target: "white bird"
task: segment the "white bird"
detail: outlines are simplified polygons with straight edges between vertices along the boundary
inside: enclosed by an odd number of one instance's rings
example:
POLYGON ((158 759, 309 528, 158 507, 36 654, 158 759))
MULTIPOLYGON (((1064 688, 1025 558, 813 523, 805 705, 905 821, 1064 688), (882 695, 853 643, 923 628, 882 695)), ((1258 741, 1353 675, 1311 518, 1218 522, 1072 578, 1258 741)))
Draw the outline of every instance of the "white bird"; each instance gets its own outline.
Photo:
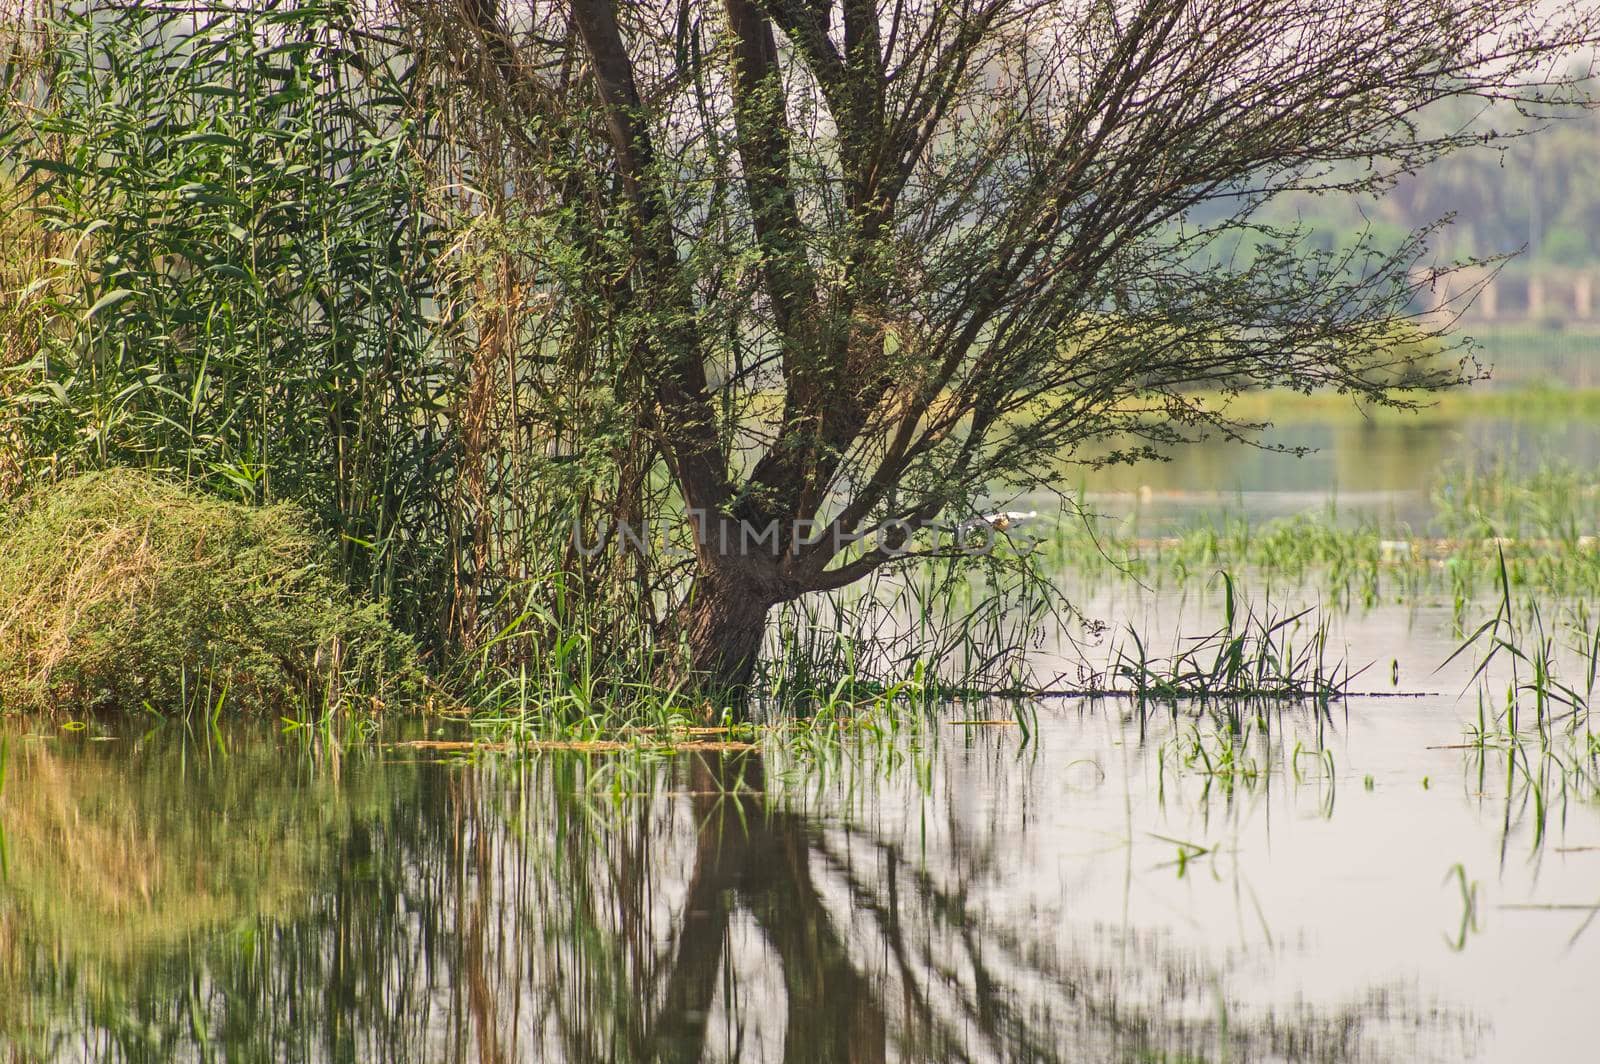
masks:
POLYGON ((985 526, 995 531, 1004 533, 1039 517, 1037 511, 1004 511, 985 515, 962 522, 961 527, 962 532, 970 532, 985 526))
POLYGON ((980 519, 996 530, 1004 532, 1028 522, 1039 517, 1037 511, 1006 511, 985 515, 980 519))
POLYGON ((1409 558, 1412 554, 1412 546, 1409 541, 1401 540, 1381 540, 1379 544, 1381 556, 1386 560, 1390 560, 1398 558, 1409 558))

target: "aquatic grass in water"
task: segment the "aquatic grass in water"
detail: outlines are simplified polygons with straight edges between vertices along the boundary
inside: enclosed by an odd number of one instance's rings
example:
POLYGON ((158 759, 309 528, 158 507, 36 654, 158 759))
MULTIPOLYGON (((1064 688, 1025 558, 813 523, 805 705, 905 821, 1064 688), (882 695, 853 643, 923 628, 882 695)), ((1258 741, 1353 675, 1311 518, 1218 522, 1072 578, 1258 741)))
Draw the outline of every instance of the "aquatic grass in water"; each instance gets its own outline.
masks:
POLYGON ((1268 600, 1260 613, 1247 604, 1241 614, 1236 599, 1237 589, 1234 577, 1224 572, 1220 577, 1224 585, 1224 626, 1203 637, 1179 638, 1169 658, 1151 658, 1136 630, 1129 628, 1128 642, 1116 647, 1113 675, 1128 684, 1123 690, 1142 701, 1184 699, 1211 700, 1313 700, 1324 703, 1342 695, 1359 672, 1353 674, 1342 658, 1330 661, 1329 624, 1315 607, 1288 614, 1279 614, 1268 600), (1297 648, 1295 636, 1304 636, 1297 648))
POLYGON ((1587 605, 1580 603, 1568 607, 1562 626, 1569 634, 1564 645, 1547 626, 1538 594, 1516 601, 1509 567, 1502 561, 1498 571, 1499 600, 1495 614, 1467 637, 1446 663, 1475 651, 1479 657, 1470 682, 1476 689, 1477 721, 1468 727, 1469 775, 1475 777, 1481 794, 1491 779, 1502 780, 1505 805, 1504 836, 1510 837, 1514 814, 1527 816, 1535 851, 1544 843, 1553 809, 1565 810, 1567 801, 1600 802, 1600 738, 1592 731, 1591 710, 1596 677, 1600 672, 1600 638, 1596 638, 1587 605), (1575 664, 1581 678, 1569 682, 1565 673, 1575 664), (1500 682, 1506 684, 1503 699, 1493 694, 1500 682))
POLYGON ((1061 630, 1076 614, 1033 557, 1008 552, 981 559, 945 559, 928 562, 892 575, 880 575, 846 595, 812 596, 790 605, 780 613, 757 676, 773 707, 801 708, 854 692, 872 697, 898 685, 935 697, 978 697, 999 692, 1038 689, 1048 684, 1033 671, 1029 653, 1039 648, 1049 630, 1061 630))
POLYGON ((1506 539, 1531 542, 1548 548, 1590 546, 1600 532, 1600 479, 1591 472, 1556 463, 1548 463, 1529 474, 1519 476, 1503 459, 1483 468, 1469 466, 1439 480, 1430 493, 1434 509, 1433 523, 1444 538, 1467 542, 1506 539))
POLYGON ((1333 658, 1328 618, 1315 606, 1284 614, 1268 600, 1259 609, 1244 600, 1233 574, 1223 570, 1216 579, 1222 584, 1222 626, 1203 637, 1175 637, 1170 657, 1151 656, 1137 629, 1127 629, 1126 641, 1113 647, 1112 682, 1094 686, 1094 694, 1126 694, 1142 701, 1193 699, 1200 701, 1329 701, 1343 696, 1356 676, 1342 658, 1333 658))
POLYGON ((659 659, 671 650, 654 645, 643 625, 614 641, 596 635, 605 627, 589 622, 582 595, 559 574, 515 592, 517 605, 497 604, 493 610, 513 620, 484 641, 448 682, 486 737, 599 739, 617 731, 652 729, 668 733, 690 727, 755 721, 785 729, 793 719, 806 729, 828 720, 878 721, 890 726, 901 717, 926 715, 941 701, 1037 691, 1049 683, 1031 672, 1029 655, 1070 608, 1029 557, 1001 553, 991 557, 941 560, 882 575, 850 592, 809 597, 779 610, 755 673, 751 704, 737 707, 718 703, 657 679, 656 670, 638 668, 638 659, 659 659), (567 613, 556 613, 551 603, 568 603, 567 613))
POLYGON ((1464 617, 1474 600, 1495 588, 1502 558, 1512 585, 1568 597, 1600 595, 1600 479, 1591 472, 1553 463, 1525 476, 1501 462, 1484 469, 1463 469, 1444 475, 1431 490, 1432 516, 1424 529, 1367 517, 1351 520, 1331 506, 1292 518, 1256 523, 1241 514, 1224 514, 1173 534, 1150 538, 1141 534, 1136 516, 1115 524, 1082 513, 1062 520, 1038 548, 1057 571, 1072 572, 1088 585, 1130 578, 1157 587, 1209 578, 1219 567, 1248 572, 1277 584, 1317 585, 1330 605, 1348 608, 1443 600, 1464 617))

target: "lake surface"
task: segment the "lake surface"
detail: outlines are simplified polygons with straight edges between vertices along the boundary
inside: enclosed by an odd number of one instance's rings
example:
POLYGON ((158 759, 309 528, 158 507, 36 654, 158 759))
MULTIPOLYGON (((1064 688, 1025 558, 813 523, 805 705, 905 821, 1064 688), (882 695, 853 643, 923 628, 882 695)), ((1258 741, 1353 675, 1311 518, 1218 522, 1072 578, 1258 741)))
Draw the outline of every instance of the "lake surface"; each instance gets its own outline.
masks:
MULTIPOLYGON (((1424 525, 1430 512, 1429 493, 1443 471, 1500 464, 1526 473, 1550 463, 1600 470, 1600 421, 1567 416, 1430 418, 1413 421, 1368 421, 1352 411, 1345 417, 1288 423, 1267 432, 1256 447, 1214 440, 1173 451, 1168 461, 1064 473, 1064 484, 1093 513, 1118 519, 1137 517, 1151 533, 1225 513, 1243 513, 1260 520, 1333 507, 1352 517, 1360 515, 1424 525), (1272 448, 1311 448, 1299 455, 1272 448)), ((1052 496, 1037 494, 996 500, 1006 506, 1054 513, 1060 504, 1052 496)))
MULTIPOLYGON (((1592 1003, 1600 951, 1600 807, 1583 791, 1533 793, 1498 754, 1463 743, 1476 711, 1465 661, 1434 672, 1460 640, 1451 603, 1425 600, 1337 614, 1332 634, 1353 663, 1376 662, 1342 703, 1249 709, 1231 773, 1202 772, 1195 754, 1221 755, 1217 719, 1196 709, 1077 699, 945 708, 935 719, 837 743, 651 755, 557 751, 464 754, 415 747, 422 725, 400 722, 347 749, 264 726, 191 731, 175 723, 80 730, 0 723, 6 760, 0 791, 0 1058, 11 1060, 590 1061, 1591 1061, 1592 1003)), ((1117 584, 1085 591, 1084 611, 1109 623, 1105 638, 1047 649, 1061 669, 1104 665, 1118 631, 1131 624, 1157 651, 1218 626, 1218 591, 1196 581, 1185 590, 1117 584)), ((1381 506, 1421 493, 1446 444, 1373 446, 1395 461, 1365 460, 1340 436, 1330 461, 1340 493, 1371 492, 1381 506)), ((1323 501, 1327 488, 1261 474, 1202 487, 1255 515, 1323 501)), ((1128 499, 1165 521, 1190 498, 1153 479, 1167 497, 1099 484, 1100 500, 1128 499)), ((1598 455, 1594 430, 1571 426, 1528 445, 1598 455)), ((1489 425, 1462 445, 1497 454, 1507 434, 1489 425)), ((1314 583, 1273 591, 1285 607, 1321 597, 1314 583)))

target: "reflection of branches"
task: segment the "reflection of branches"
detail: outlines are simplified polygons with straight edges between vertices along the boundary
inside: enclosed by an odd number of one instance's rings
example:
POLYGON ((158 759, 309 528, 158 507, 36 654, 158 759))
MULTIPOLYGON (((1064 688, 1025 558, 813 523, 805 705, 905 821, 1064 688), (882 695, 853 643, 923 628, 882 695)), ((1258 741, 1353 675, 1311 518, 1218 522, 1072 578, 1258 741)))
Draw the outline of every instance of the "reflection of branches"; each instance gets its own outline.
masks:
MULTIPOLYGON (((1150 969, 1117 973, 1095 957, 1061 957, 1038 932, 995 922, 971 902, 970 885, 994 866, 990 848, 958 845, 953 886, 941 883, 924 860, 909 859, 895 841, 847 827, 824 833, 798 814, 774 809, 766 802, 758 757, 744 755, 724 761, 697 762, 693 787, 698 828, 697 875, 708 872, 725 901, 681 925, 680 958, 692 936, 728 934, 728 907, 739 903, 751 911, 782 966, 789 1016, 784 1042, 786 1060, 882 1060, 893 1042, 904 1060, 1024 1059, 1049 1062, 1094 1053, 1159 1057, 1178 1047, 1193 1051, 1220 1044, 1245 1056, 1280 1053, 1287 1044, 1329 1061, 1362 1056, 1367 1022, 1386 1020, 1393 1005, 1384 994, 1322 1016, 1305 1011, 1287 1019, 1267 1014, 1258 1025, 1175 1018, 1165 997, 1143 1006, 1124 992, 1125 984, 1153 975, 1164 988, 1219 987, 1221 978, 1187 957, 1168 962, 1152 954, 1150 969), (869 917, 871 933, 846 940, 823 899, 826 881, 844 886, 849 912, 869 917), (865 862, 833 841, 838 834, 849 844, 864 840, 875 859, 865 862), (729 782, 734 760, 757 789, 746 793, 729 782), (904 1003, 894 1025, 884 1005, 888 1000, 904 1003), (867 962, 881 956, 885 971, 873 972, 867 962), (728 797, 708 800, 705 793, 721 789, 728 797)), ((718 946, 702 942, 692 951, 708 967, 695 972, 706 993, 690 1001, 671 1000, 658 1023, 672 1023, 674 1002, 700 1018, 709 1015, 718 946)), ((671 1060, 700 1060, 704 1040, 678 1043, 671 1060)))
MULTIPOLYGON (((953 1003, 961 1018, 974 1024, 993 1050, 1002 1055, 1042 1061, 1060 1060, 1055 1039, 1047 1032, 1034 1033, 1008 1004, 1000 982, 984 961, 976 930, 983 924, 962 896, 941 890, 924 869, 910 873, 911 894, 925 901, 927 915, 938 925, 955 928, 972 974, 972 996, 955 995, 953 1003)), ((938 1059, 970 1060, 960 1041, 957 1025, 937 1014, 929 1001, 930 990, 921 988, 906 949, 907 936, 898 903, 902 892, 899 881, 907 864, 897 845, 887 840, 872 840, 889 875, 888 895, 896 904, 880 904, 878 887, 856 876, 851 865, 819 838, 817 851, 848 886, 855 907, 874 915, 881 935, 896 960, 899 978, 918 1018, 929 1028, 938 1023, 940 1032, 938 1059)), ((919 936, 924 945, 920 960, 923 971, 935 971, 940 965, 932 935, 919 936)), ((1085 1002, 1079 988, 1059 979, 1052 979, 1073 1001, 1085 1002)), ((1114 1015, 1106 1018, 1113 1027, 1118 1025, 1114 1015)), ((1056 974, 1037 971, 1041 977, 1056 974)))
POLYGON ((884 1061, 884 1016, 873 986, 851 965, 847 948, 830 921, 811 880, 809 862, 811 849, 804 822, 794 815, 766 809, 763 766, 757 755, 711 758, 695 756, 692 763, 694 804, 699 829, 695 875, 681 923, 676 963, 652 1044, 660 1060, 699 1061, 728 928, 730 893, 751 912, 780 961, 788 1002, 785 1060, 799 1062, 884 1061))
POLYGON ((724 898, 738 880, 742 853, 732 840, 734 832, 724 832, 716 817, 719 811, 706 806, 710 772, 703 758, 694 757, 691 770, 693 801, 699 826, 693 875, 681 914, 677 948, 662 1008, 652 1035, 637 1048, 651 1047, 662 1061, 697 1061, 704 1054, 705 1026, 713 1003, 730 916, 724 898))
MULTIPOLYGON (((1054 1061, 1094 1043, 1121 1052, 1159 1056, 1174 1038, 1197 1039, 1210 1032, 1159 1019, 1122 1000, 1104 970, 1091 962, 1066 967, 1037 941, 985 919, 967 898, 969 878, 956 869, 956 887, 946 888, 891 840, 865 836, 881 874, 874 880, 799 814, 774 808, 767 803, 758 755, 694 760, 691 785, 697 832, 694 878, 681 916, 671 979, 648 1046, 651 1056, 670 1061, 702 1060, 734 905, 750 911, 781 966, 788 1012, 783 1055, 789 1061, 881 1061, 892 1041, 905 1059, 968 1061, 976 1057, 1054 1061), (851 911, 869 916, 873 933, 863 947, 845 939, 823 899, 823 877, 844 885, 851 911), (880 956, 890 970, 871 973, 856 958, 880 956), (892 1026, 884 1002, 902 1001, 902 1011, 892 1026), (1058 1014, 1055 1005, 1069 1001, 1074 1021, 1058 1014), (969 1043, 970 1031, 981 1037, 982 1052, 969 1043), (1062 1038, 1069 1026, 1078 1037, 1062 1038)), ((981 871, 991 867, 992 854, 958 847, 981 871)), ((1233 1038, 1243 1048, 1249 1036, 1233 1038)))
MULTIPOLYGON (((925 839, 922 859, 911 858, 897 841, 847 826, 813 836, 814 874, 830 876, 846 889, 850 910, 870 916, 876 933, 862 954, 887 954, 893 967, 880 978, 882 997, 906 1001, 904 1056, 919 1060, 1019 1059, 1045 1061, 1068 1059, 1161 1059, 1218 1052, 1244 1059, 1362 1060, 1372 1052, 1371 1028, 1421 1030, 1422 1020, 1384 990, 1324 1014, 1302 1007, 1288 1017, 1267 1013, 1254 1020, 1187 1018, 1171 1001, 1204 987, 1221 994, 1221 972, 1207 970, 1198 957, 1174 956, 1154 942, 1143 963, 1114 967, 1095 955, 1063 955, 1051 940, 1048 916, 1032 927, 996 920, 971 898, 974 882, 960 874, 972 855, 961 845, 949 866, 928 859, 925 839), (1159 997, 1147 1005, 1128 992, 1154 976, 1159 997), (920 1046, 908 1033, 922 1028, 933 1034, 920 1046), (853 848, 864 842, 875 859, 863 862, 853 848), (981 1036, 981 1047, 962 1039, 968 1031, 981 1036), (918 900, 910 909, 899 902, 907 896, 918 900), (862 874, 862 868, 879 870, 875 878, 862 874)), ((1429 1019, 1442 1030, 1461 1018, 1442 1011, 1429 1019)))

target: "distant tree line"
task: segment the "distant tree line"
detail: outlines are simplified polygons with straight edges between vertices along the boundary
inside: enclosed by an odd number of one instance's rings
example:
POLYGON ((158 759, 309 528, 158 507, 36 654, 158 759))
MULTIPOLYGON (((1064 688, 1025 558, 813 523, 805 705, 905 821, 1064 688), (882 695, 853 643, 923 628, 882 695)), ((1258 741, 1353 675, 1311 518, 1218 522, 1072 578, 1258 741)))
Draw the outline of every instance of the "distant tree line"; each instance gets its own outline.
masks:
POLYGON ((1490 135, 1490 143, 1453 154, 1422 171, 1401 177, 1388 192, 1356 197, 1302 194, 1285 198, 1270 209, 1279 220, 1297 220, 1309 230, 1309 243, 1324 250, 1354 244, 1363 233, 1395 248, 1418 229, 1444 217, 1452 222, 1434 235, 1433 250, 1444 261, 1520 253, 1506 268, 1516 271, 1600 266, 1600 112, 1589 111, 1550 118, 1525 135, 1497 140, 1495 135, 1528 120, 1510 104, 1472 108, 1453 103, 1435 108, 1424 123, 1438 130, 1470 128, 1490 135))

